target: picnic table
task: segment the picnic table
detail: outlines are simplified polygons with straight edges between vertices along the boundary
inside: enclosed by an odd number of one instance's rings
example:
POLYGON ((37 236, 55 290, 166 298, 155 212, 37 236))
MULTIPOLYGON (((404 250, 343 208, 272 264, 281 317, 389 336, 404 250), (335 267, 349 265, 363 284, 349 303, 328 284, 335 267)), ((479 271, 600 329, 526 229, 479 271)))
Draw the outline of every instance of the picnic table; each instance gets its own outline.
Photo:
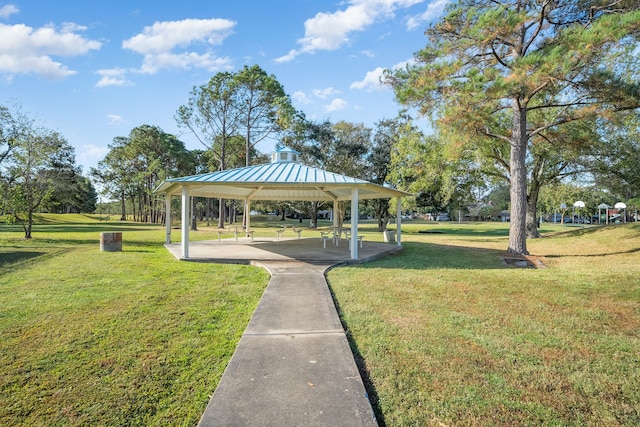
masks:
MULTIPOLYGON (((277 236, 277 240, 280 240, 281 237, 284 232, 286 231, 287 227, 286 225, 281 228, 277 230, 276 229, 277 236)), ((302 238, 301 237, 301 234, 303 230, 303 229, 296 228, 295 226, 291 226, 292 231, 296 233, 297 233, 298 239, 302 238)))
POLYGON ((250 236, 252 243, 254 240, 254 230, 246 231, 245 227, 232 226, 228 226, 228 227, 216 230, 218 237, 218 241, 221 242, 221 235, 226 234, 233 233, 236 243, 238 240, 238 236, 240 232, 239 227, 249 238, 250 236))

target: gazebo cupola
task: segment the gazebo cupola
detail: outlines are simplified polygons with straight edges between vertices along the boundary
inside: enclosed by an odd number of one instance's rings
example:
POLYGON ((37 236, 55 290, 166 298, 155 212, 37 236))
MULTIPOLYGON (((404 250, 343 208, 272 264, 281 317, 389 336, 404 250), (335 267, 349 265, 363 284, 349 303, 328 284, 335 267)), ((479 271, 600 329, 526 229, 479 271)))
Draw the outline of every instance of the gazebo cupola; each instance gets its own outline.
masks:
POLYGON ((271 153, 271 163, 290 162, 299 163, 300 152, 285 146, 284 146, 277 149, 271 153))

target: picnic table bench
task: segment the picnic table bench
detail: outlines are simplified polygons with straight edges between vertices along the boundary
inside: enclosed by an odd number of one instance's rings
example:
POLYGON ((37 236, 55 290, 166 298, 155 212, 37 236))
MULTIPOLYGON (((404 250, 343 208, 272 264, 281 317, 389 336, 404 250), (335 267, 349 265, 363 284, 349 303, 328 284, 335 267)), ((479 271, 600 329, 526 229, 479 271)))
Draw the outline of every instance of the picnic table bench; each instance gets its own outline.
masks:
POLYGON ((228 226, 228 227, 216 230, 218 236, 218 240, 220 243, 221 239, 221 235, 225 234, 234 233, 234 236, 237 243, 238 239, 238 231, 237 226, 233 227, 232 231, 232 226, 228 226))
POLYGON ((226 234, 233 233, 235 238, 236 243, 238 240, 238 236, 241 232, 245 233, 249 238, 250 236, 252 243, 254 240, 254 230, 247 231, 245 227, 231 226, 227 227, 222 229, 217 229, 216 231, 218 235, 218 241, 222 240, 221 239, 221 235, 226 234))
MULTIPOLYGON (((288 226, 283 226, 283 227, 277 230, 276 229, 277 236, 277 240, 280 240, 281 237, 284 232, 286 231, 287 227, 288 226)), ((292 231, 296 233, 297 233, 298 239, 302 238, 301 237, 301 234, 303 230, 304 229, 299 229, 294 226, 291 226, 292 231)))
MULTIPOLYGON (((323 248, 326 248, 326 241, 331 238, 336 246, 339 246, 339 241, 343 234, 345 239, 350 242, 351 238, 351 231, 348 229, 340 227, 334 227, 330 230, 326 231, 320 231, 323 244, 323 248)), ((364 236, 360 235, 358 237, 358 241, 361 248, 363 247, 363 240, 364 236)))

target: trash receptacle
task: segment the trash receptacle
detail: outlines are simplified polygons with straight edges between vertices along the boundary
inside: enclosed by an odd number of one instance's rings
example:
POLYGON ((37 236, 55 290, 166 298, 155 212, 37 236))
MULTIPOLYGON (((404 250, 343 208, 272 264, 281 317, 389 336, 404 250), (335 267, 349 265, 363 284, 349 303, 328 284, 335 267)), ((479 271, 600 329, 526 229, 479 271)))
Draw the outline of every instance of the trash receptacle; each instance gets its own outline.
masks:
POLYGON ((384 242, 393 243, 395 242, 395 232, 391 230, 387 230, 383 231, 383 240, 384 242))
POLYGON ((100 234, 100 250, 109 252, 122 251, 122 232, 104 232, 100 234))

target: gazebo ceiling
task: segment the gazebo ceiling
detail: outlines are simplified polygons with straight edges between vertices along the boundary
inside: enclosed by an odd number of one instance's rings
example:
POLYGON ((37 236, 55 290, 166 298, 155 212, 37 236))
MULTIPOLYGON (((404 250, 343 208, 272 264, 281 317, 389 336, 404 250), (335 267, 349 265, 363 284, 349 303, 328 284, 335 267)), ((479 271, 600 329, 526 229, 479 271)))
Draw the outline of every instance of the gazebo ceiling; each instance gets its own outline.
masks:
POLYGON ((165 180, 156 190, 157 193, 172 195, 179 194, 183 187, 187 187, 190 196, 247 200, 345 201, 351 200, 353 188, 358 188, 358 200, 411 196, 411 194, 371 183, 367 181, 292 162, 277 162, 204 174, 170 179, 165 180))

